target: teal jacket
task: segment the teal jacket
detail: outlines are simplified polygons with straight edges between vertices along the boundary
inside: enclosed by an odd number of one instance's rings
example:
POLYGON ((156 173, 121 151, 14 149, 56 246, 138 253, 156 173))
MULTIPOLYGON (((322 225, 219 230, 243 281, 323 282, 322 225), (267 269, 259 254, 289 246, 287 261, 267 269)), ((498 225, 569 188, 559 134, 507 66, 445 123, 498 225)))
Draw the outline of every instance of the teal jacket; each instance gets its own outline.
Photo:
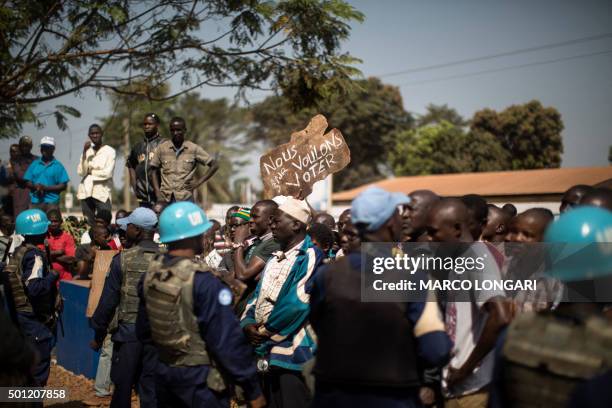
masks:
MULTIPOLYGON (((315 271, 323 259, 323 254, 312 242, 309 236, 307 235, 300 249, 286 280, 282 286, 272 311, 266 320, 262 322, 265 328, 272 335, 266 341, 256 347, 256 354, 261 357, 266 357, 270 365, 292 370, 300 371, 304 363, 312 358, 316 348, 314 333, 308 322, 310 311, 309 301, 312 278, 315 271)), ((258 323, 255 318, 256 303, 264 280, 262 275, 257 287, 249 299, 241 321, 241 326, 258 323)), ((279 262, 277 257, 273 256, 268 262, 263 270, 264 275, 271 262, 279 262)))

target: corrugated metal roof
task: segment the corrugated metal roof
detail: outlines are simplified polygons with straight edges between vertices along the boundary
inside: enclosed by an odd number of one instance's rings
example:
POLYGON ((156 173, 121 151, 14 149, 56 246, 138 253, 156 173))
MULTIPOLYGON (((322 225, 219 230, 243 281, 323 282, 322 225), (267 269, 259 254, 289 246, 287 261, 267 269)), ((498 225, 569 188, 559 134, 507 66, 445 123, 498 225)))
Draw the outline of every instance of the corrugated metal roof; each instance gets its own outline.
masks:
POLYGON ((333 201, 350 201, 363 190, 370 186, 375 185, 390 191, 407 193, 421 189, 429 189, 442 196, 459 196, 472 193, 484 196, 513 196, 555 194, 561 194, 574 185, 580 184, 595 185, 612 180, 612 166, 605 167, 588 167, 530 170, 450 174, 402 177, 392 178, 361 186, 357 188, 336 193, 332 197, 333 201))

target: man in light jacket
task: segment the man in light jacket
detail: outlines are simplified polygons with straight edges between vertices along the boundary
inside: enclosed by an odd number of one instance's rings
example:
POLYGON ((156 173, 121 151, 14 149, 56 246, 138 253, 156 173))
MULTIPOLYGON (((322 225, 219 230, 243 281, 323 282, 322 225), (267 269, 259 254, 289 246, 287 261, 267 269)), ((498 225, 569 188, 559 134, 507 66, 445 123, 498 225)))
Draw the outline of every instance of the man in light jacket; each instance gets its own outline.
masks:
POLYGON ((114 170, 116 157, 116 151, 111 147, 102 143, 103 132, 100 126, 96 124, 92 124, 89 128, 88 136, 90 140, 84 144, 83 152, 80 159, 77 170, 78 175, 82 178, 78 188, 77 197, 81 202, 82 211, 87 220, 89 225, 93 227, 95 223, 95 214, 98 210, 104 209, 111 212, 111 198, 112 178, 114 170))

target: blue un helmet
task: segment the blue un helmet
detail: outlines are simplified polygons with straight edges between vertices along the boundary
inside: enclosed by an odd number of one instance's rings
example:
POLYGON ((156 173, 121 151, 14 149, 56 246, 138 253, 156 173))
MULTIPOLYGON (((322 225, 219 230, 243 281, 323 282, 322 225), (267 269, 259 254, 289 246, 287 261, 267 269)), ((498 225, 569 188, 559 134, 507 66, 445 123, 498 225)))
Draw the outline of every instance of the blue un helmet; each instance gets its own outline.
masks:
POLYGON ((548 274, 563 281, 587 280, 605 277, 612 274, 612 212, 601 208, 585 206, 574 209, 562 214, 559 218, 549 226, 545 234, 545 243, 550 244, 551 266, 548 274))
POLYGON ((30 209, 22 212, 16 218, 15 230, 16 234, 27 236, 30 235, 39 235, 46 234, 49 226, 49 221, 46 215, 42 210, 36 209, 30 209))
POLYGON ((197 236, 202 234, 212 227, 213 223, 209 221, 204 211, 198 206, 191 202, 176 202, 164 209, 159 218, 159 231, 161 243, 167 243, 197 236))

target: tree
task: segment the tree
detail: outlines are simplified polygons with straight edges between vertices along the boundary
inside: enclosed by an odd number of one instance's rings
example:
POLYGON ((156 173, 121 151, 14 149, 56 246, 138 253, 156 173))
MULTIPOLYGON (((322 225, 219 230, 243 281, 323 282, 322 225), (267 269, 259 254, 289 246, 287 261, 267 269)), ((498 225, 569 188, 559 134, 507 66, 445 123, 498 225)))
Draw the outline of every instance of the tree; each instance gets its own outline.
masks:
POLYGON ((208 100, 201 98, 196 92, 179 98, 175 106, 175 112, 186 120, 187 129, 193 140, 211 154, 216 154, 219 165, 219 169, 213 178, 206 183, 209 195, 209 202, 235 202, 241 192, 234 190, 234 185, 230 183, 230 179, 238 169, 249 163, 245 157, 252 149, 252 145, 246 137, 246 132, 248 124, 248 110, 231 105, 227 99, 208 100))
POLYGON ((235 193, 231 187, 230 178, 238 169, 249 162, 243 158, 252 147, 245 137, 248 113, 245 109, 231 105, 227 99, 208 100, 202 98, 196 93, 190 93, 177 97, 173 102, 162 98, 168 87, 162 87, 159 94, 161 101, 152 101, 146 97, 128 93, 112 94, 110 99, 114 107, 114 114, 103 119, 101 123, 105 133, 104 141, 125 154, 122 148, 124 131, 123 124, 126 118, 130 126, 129 139, 131 147, 143 139, 141 124, 145 114, 151 112, 156 113, 162 120, 159 131, 165 137, 169 137, 168 120, 175 115, 185 118, 188 139, 200 145, 208 152, 216 156, 219 163, 219 170, 206 184, 209 202, 232 202, 235 198, 235 193))
POLYGON ((122 92, 118 93, 109 91, 107 94, 111 107, 111 115, 106 117, 100 118, 102 127, 104 131, 104 138, 105 142, 116 148, 123 146, 124 131, 124 120, 127 119, 129 128, 129 145, 132 146, 142 140, 143 136, 142 125, 144 117, 147 113, 153 113, 157 114, 162 122, 160 126, 160 133, 167 134, 167 120, 176 114, 173 107, 176 102, 165 98, 170 92, 170 88, 168 84, 158 87, 153 95, 153 99, 138 93, 141 88, 147 86, 140 82, 136 82, 121 88, 122 92))
POLYGON ((510 169, 524 169, 555 168, 560 167, 563 148, 561 132, 564 126, 559 112, 553 107, 543 107, 539 101, 534 100, 522 105, 514 105, 499 113, 490 109, 486 109, 476 112, 471 122, 471 131, 476 135, 490 134, 497 139, 510 156, 510 169))
POLYGON ((290 101, 284 97, 270 97, 252 108, 252 118, 253 124, 249 131, 249 136, 252 140, 261 141, 268 147, 272 147, 289 142, 291 132, 303 129, 311 118, 318 113, 325 115, 331 128, 338 128, 342 133, 351 151, 351 163, 334 177, 334 190, 342 190, 380 179, 386 175, 387 158, 389 151, 394 145, 392 135, 399 130, 409 128, 413 122, 411 115, 404 110, 401 95, 397 87, 386 85, 376 78, 370 78, 366 80, 355 81, 355 86, 358 90, 347 95, 333 98, 328 103, 294 112, 290 101))
MULTIPOLYGON (((202 86, 233 86, 242 97, 247 89, 266 87, 279 90, 288 95, 296 106, 303 106, 349 89, 349 78, 360 72, 350 65, 359 60, 340 50, 341 42, 350 36, 350 21, 363 21, 363 15, 342 0, 288 0, 277 2, 258 0, 217 0, 213 1, 173 0, 135 2, 126 0, 89 1, 22 0, 4 2, 0 7, 0 23, 2 27, 0 59, 0 137, 14 136, 20 129, 23 122, 41 122, 33 112, 34 104, 92 88, 98 91, 134 92, 152 99, 157 99, 158 89, 174 78, 180 79, 181 88, 164 97, 169 98, 192 91, 202 86), (127 86, 136 80, 145 86, 133 91, 127 86)), ((59 105, 54 113, 60 125, 65 123, 65 114, 78 115, 78 109, 59 105)))
POLYGON ((425 126, 400 132, 395 137, 395 147, 390 151, 389 160, 396 176, 420 175, 503 170, 508 164, 508 155, 495 138, 488 134, 476 135, 464 132, 461 128, 443 120, 438 124, 425 126))
POLYGON ((456 126, 462 127, 467 125, 468 123, 454 108, 450 108, 447 104, 442 105, 428 104, 426 108, 427 112, 417 119, 417 126, 424 126, 432 124, 440 124, 445 121, 456 126))

